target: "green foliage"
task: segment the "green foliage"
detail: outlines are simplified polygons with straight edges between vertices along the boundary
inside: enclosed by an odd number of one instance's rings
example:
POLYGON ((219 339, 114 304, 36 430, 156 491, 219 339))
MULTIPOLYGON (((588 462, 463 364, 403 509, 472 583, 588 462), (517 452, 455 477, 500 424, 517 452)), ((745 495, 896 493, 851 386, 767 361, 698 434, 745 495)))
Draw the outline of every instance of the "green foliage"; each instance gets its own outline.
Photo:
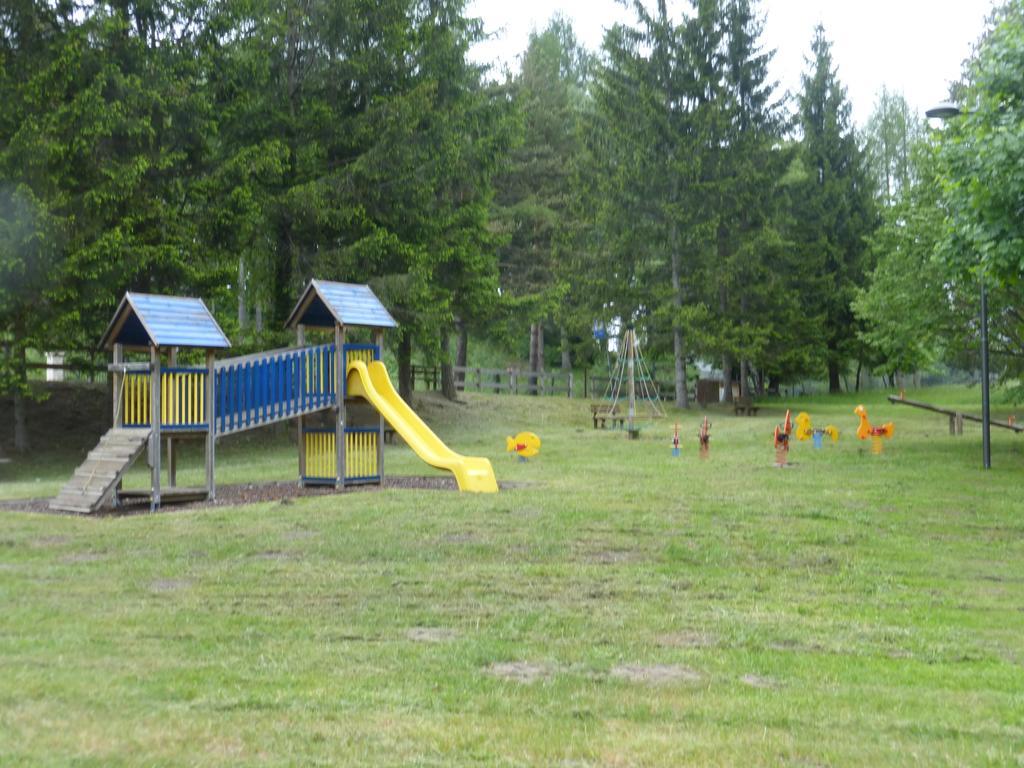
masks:
POLYGON ((587 280, 582 268, 579 233, 582 225, 577 176, 583 148, 582 119, 585 114, 592 62, 586 51, 578 44, 569 22, 555 15, 543 31, 532 33, 522 60, 522 71, 510 84, 510 94, 518 122, 518 143, 497 183, 492 225, 503 241, 498 258, 506 322, 496 323, 498 333, 524 337, 528 324, 554 319, 557 324, 587 333, 591 318, 588 311, 587 280))
POLYGON ((996 16, 996 24, 983 41, 968 69, 968 82, 964 95, 970 111, 960 119, 952 121, 943 137, 941 178, 948 215, 946 236, 942 245, 942 255, 953 271, 961 273, 974 271, 995 285, 1020 286, 1024 281, 1024 222, 1020 213, 1024 206, 1024 77, 1024 5, 1018 0, 1010 0, 996 16))
POLYGON ((809 70, 803 77, 803 90, 799 97, 799 117, 802 136, 801 151, 807 175, 804 181, 791 187, 795 204, 793 236, 805 255, 804 270, 818 278, 806 286, 805 307, 820 318, 831 392, 839 391, 841 373, 850 360, 861 356, 855 320, 851 304, 871 265, 864 238, 878 225, 873 186, 866 170, 864 153, 850 124, 850 105, 833 64, 830 45, 820 25, 815 32, 809 70))

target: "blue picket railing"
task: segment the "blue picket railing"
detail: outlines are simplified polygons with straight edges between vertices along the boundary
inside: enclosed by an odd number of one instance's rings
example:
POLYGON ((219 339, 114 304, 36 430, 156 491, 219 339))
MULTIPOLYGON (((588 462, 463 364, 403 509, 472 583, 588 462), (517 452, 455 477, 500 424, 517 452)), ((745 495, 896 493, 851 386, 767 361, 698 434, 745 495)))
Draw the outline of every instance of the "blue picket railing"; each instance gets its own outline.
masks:
POLYGON ((334 371, 335 349, 333 343, 318 346, 240 358, 235 362, 227 360, 219 364, 215 373, 215 388, 217 432, 224 433, 250 428, 320 409, 335 404, 337 391, 334 371))

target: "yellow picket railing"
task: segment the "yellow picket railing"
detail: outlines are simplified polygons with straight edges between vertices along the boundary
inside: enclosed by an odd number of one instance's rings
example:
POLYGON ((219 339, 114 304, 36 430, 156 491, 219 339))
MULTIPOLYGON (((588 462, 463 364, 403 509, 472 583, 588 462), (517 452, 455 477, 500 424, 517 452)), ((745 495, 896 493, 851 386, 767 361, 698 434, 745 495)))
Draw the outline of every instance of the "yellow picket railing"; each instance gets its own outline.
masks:
POLYGON ((123 425, 128 426, 148 426, 151 422, 150 393, 150 375, 146 373, 128 373, 124 375, 123 390, 123 425))
MULTIPOLYGON (((207 422, 205 397, 206 371, 191 369, 173 369, 161 373, 160 408, 160 422, 163 427, 188 427, 205 426, 207 422)), ((150 426, 151 420, 150 373, 127 373, 124 378, 122 411, 124 426, 150 426)))
MULTIPOLYGON (((345 478, 350 479, 364 479, 377 477, 379 472, 377 451, 378 431, 370 429, 345 432, 345 478)), ((330 480, 335 478, 336 459, 335 450, 335 434, 329 431, 306 431, 304 440, 306 465, 305 474, 307 478, 321 480, 330 480)))
POLYGON ((351 364, 356 361, 363 361, 367 366, 375 360, 375 351, 372 349, 349 349, 346 349, 346 366, 351 364))
POLYGON ((369 478, 378 476, 377 456, 377 447, 378 431, 356 431, 345 433, 345 449, 346 478, 369 478))
POLYGON ((320 432, 306 431, 305 437, 306 465, 305 472, 306 477, 318 479, 334 479, 336 475, 335 436, 333 432, 320 432))

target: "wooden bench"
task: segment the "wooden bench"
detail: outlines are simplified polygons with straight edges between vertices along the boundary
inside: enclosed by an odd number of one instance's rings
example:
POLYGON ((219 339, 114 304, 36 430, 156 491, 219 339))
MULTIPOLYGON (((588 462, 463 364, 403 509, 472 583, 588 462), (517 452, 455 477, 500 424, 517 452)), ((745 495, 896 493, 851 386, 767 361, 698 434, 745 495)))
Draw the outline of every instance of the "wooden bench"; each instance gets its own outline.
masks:
POLYGON ((612 407, 610 410, 607 404, 591 404, 591 409, 594 428, 606 428, 606 422, 611 421, 613 427, 623 427, 627 418, 628 417, 620 412, 617 405, 612 407))
POLYGON ((737 416, 743 415, 752 416, 756 416, 759 408, 750 397, 744 398, 736 398, 734 402, 734 411, 737 416))

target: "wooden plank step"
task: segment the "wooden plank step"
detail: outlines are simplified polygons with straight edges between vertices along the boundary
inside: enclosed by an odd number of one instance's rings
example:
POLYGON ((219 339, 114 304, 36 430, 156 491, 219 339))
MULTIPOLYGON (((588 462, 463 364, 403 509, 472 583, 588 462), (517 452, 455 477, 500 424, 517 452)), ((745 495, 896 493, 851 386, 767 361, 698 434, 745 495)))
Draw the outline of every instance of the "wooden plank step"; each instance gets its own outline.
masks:
POLYGON ((90 507, 85 507, 59 503, 55 502, 50 502, 49 509, 80 514, 90 514, 94 510, 90 507))
POLYGON ((103 473, 111 472, 115 473, 123 470, 127 457, 123 460, 111 459, 112 458, 88 460, 79 466, 75 474, 80 474, 84 471, 90 472, 103 473))
POLYGON ((103 480, 105 481, 114 479, 118 474, 118 470, 94 470, 87 468, 81 467, 76 469, 72 477, 75 478, 83 478, 87 480, 103 480))
POLYGON ((135 451, 129 452, 116 452, 95 450, 86 455, 86 461, 110 461, 123 463, 129 460, 135 455, 135 451))
POLYGON ((146 440, 149 436, 150 430, 146 429, 137 432, 113 436, 105 436, 100 440, 101 444, 137 444, 146 440))
POLYGON ((78 508, 83 507, 87 509, 95 503, 94 496, 84 497, 78 497, 62 494, 51 501, 51 506, 72 507, 78 508))

